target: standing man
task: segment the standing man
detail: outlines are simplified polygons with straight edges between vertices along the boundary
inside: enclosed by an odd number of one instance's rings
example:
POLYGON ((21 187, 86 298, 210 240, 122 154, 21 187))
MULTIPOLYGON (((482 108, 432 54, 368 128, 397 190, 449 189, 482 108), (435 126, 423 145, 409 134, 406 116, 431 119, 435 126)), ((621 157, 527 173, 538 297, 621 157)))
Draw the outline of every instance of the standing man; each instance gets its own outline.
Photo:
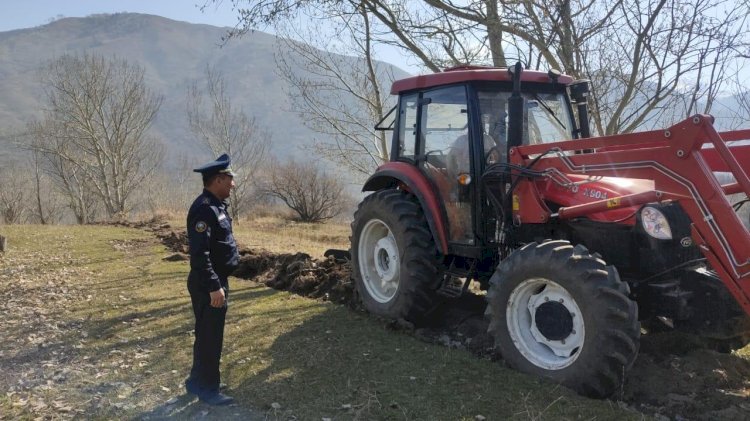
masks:
POLYGON ((187 226, 190 254, 190 271, 187 284, 195 317, 195 338, 193 350, 193 363, 190 375, 185 384, 188 392, 197 395, 200 400, 212 405, 225 405, 232 402, 233 398, 220 392, 219 388, 220 382, 219 362, 221 357, 228 293, 228 276, 238 267, 239 255, 232 231, 231 219, 227 211, 227 201, 234 184, 234 174, 230 167, 230 157, 224 153, 214 161, 193 170, 202 174, 204 188, 203 193, 192 203, 187 216, 187 226))

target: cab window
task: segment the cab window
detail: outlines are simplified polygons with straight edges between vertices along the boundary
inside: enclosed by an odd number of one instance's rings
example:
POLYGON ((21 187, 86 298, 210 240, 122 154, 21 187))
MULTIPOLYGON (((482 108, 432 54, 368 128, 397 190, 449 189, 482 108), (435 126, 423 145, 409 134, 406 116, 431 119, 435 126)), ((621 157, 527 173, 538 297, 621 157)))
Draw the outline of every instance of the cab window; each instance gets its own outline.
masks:
POLYGON ((398 146, 397 157, 413 161, 415 158, 417 131, 417 114, 418 94, 413 94, 402 97, 399 107, 399 134, 398 136, 399 142, 398 146))
POLYGON ((571 118, 564 97, 560 94, 551 94, 536 93, 526 95, 526 112, 528 120, 528 139, 530 144, 547 143, 565 140, 571 138, 571 118))
MULTIPOLYGON (((555 142, 570 139, 572 135, 572 119, 564 96, 560 93, 523 93, 524 101, 524 107, 522 129, 522 144, 535 144, 555 142)), ((510 93, 505 91, 486 90, 478 93, 484 141, 485 154, 489 152, 491 148, 496 147, 499 151, 503 151, 507 146, 507 132, 508 122, 507 103, 510 93)), ((501 161, 505 161, 504 151, 501 161)))

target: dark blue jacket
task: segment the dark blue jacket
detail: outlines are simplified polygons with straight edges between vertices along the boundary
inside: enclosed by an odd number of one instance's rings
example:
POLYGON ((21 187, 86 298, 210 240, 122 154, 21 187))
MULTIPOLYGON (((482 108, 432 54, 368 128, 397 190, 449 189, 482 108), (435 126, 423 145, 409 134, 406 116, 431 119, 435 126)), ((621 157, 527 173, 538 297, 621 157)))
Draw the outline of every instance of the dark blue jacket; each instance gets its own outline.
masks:
POLYGON ((196 277, 200 284, 210 291, 215 291, 225 285, 227 277, 237 268, 239 261, 238 250, 232 232, 232 221, 227 211, 228 204, 221 201, 205 189, 192 204, 187 215, 187 227, 190 255, 191 277, 196 277))

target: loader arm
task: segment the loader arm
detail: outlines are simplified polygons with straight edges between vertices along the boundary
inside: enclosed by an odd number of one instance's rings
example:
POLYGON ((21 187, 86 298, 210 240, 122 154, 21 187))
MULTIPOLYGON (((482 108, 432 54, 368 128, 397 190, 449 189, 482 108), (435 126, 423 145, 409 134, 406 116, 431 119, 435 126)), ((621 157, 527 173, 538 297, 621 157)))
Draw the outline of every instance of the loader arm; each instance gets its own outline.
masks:
MULTIPOLYGON (((709 149, 702 149, 700 152, 713 171, 730 172, 727 164, 721 157, 714 147, 709 149)), ((750 170, 750 141, 746 144, 740 145, 727 145, 732 154, 746 172, 750 170)), ((740 141, 750 139, 750 130, 736 130, 738 131, 722 132, 718 134, 724 142, 740 141)))
POLYGON ((750 314, 750 233, 738 216, 727 198, 726 193, 744 193, 750 196, 750 180, 747 174, 750 163, 750 147, 744 146, 727 147, 726 141, 750 139, 750 131, 727 132, 720 134, 715 130, 708 115, 695 115, 665 130, 653 131, 517 147, 510 151, 510 163, 546 172, 546 178, 564 187, 576 188, 566 175, 571 174, 647 179, 654 180, 655 191, 633 196, 611 197, 602 201, 561 209, 554 213, 547 209, 533 179, 521 178, 514 193, 513 215, 517 223, 539 223, 554 218, 566 219, 603 211, 659 201, 677 200, 692 221, 692 239, 746 313, 750 314), (723 188, 712 171, 730 171, 737 182, 723 188), (710 143, 714 149, 702 149, 710 143), (543 158, 532 161, 542 153, 543 158))

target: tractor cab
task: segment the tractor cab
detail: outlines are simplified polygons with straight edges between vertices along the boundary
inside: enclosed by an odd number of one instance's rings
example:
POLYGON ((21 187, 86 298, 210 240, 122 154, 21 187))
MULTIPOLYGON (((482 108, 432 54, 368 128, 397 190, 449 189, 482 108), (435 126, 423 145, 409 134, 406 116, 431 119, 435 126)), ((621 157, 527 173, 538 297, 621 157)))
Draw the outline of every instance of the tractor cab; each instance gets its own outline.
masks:
POLYGON ((573 79, 555 72, 523 71, 512 68, 462 67, 448 69, 442 73, 418 76, 396 81, 390 93, 399 95, 391 152, 391 162, 405 163, 417 168, 432 185, 446 228, 448 253, 462 256, 479 257, 483 245, 495 235, 494 216, 479 182, 484 171, 492 164, 508 161, 509 150, 514 146, 547 143, 576 138, 588 133, 587 120, 577 125, 568 92, 573 79))

